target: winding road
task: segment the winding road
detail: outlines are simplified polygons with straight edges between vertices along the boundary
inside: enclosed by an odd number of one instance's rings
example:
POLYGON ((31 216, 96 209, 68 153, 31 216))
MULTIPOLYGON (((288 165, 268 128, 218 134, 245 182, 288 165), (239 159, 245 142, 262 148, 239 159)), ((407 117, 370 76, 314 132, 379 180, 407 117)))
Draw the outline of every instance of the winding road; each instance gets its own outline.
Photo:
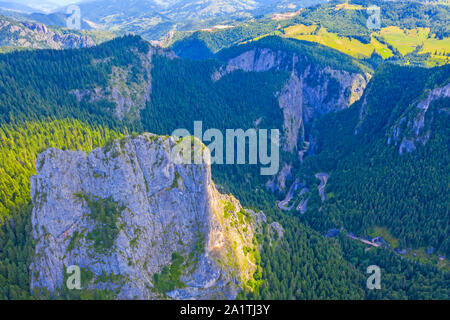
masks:
MULTIPOLYGON (((303 214, 305 213, 307 209, 307 205, 309 198, 301 199, 297 207, 296 208, 297 211, 300 211, 301 214, 303 214)), ((299 196, 300 197, 304 194, 309 192, 309 189, 305 187, 300 191, 299 196)))
POLYGON ((318 187, 319 194, 321 198, 321 200, 323 203, 326 199, 325 191, 325 187, 329 178, 329 174, 325 173, 318 173, 314 176, 321 181, 320 185, 318 187))
POLYGON ((284 200, 283 200, 278 203, 278 207, 282 210, 288 211, 291 210, 294 205, 294 204, 289 207, 287 207, 288 203, 292 200, 294 193, 301 185, 303 184, 299 183, 298 178, 292 185, 289 190, 284 200))

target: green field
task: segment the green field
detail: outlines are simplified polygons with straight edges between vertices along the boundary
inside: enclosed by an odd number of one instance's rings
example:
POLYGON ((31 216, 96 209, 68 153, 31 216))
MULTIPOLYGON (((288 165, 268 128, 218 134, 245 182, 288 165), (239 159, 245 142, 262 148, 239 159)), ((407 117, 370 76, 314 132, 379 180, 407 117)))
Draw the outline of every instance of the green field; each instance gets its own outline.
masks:
POLYGON ((394 26, 386 27, 378 31, 371 34, 369 43, 364 43, 357 39, 350 37, 344 37, 328 31, 325 27, 321 27, 317 25, 309 25, 300 24, 283 28, 283 36, 289 38, 319 43, 360 59, 369 58, 374 51, 384 59, 388 59, 396 55, 402 57, 414 53, 418 55, 428 55, 426 62, 428 66, 432 66, 441 65, 449 63, 450 49, 450 38, 437 39, 434 34, 431 34, 429 28, 402 29, 394 26))
POLYGON ((356 39, 349 37, 342 37, 336 34, 329 32, 323 27, 315 26, 296 25, 285 29, 285 37, 319 43, 337 50, 357 58, 367 58, 371 56, 374 51, 386 59, 393 55, 392 51, 386 45, 381 43, 372 36, 370 43, 366 44, 356 39))

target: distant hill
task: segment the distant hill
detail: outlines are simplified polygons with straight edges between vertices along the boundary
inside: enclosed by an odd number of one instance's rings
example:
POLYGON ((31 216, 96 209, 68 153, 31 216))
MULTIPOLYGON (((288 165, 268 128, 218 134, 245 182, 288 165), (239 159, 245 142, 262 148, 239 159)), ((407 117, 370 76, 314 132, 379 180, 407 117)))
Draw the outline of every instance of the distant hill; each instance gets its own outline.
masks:
POLYGON ((29 21, 19 21, 9 17, 0 16, 0 52, 7 52, 19 49, 68 49, 90 47, 94 45, 113 38, 113 33, 98 31, 78 31, 55 27, 51 27, 41 23, 29 21))
POLYGON ((168 45, 181 57, 200 59, 209 57, 222 49, 248 41, 258 40, 262 37, 274 35, 320 43, 360 59, 371 60, 376 63, 384 59, 407 65, 434 66, 448 63, 450 55, 450 6, 437 2, 394 2, 374 1, 372 5, 378 5, 382 11, 380 29, 372 30, 368 29, 366 24, 369 16, 366 2, 356 0, 347 5, 339 0, 305 9, 291 16, 279 17, 265 17, 225 29, 215 28, 190 32, 177 32, 172 34, 163 41, 163 45, 168 45))
MULTIPOLYGON (((325 0, 256 0, 204 0, 198 1, 180 0, 157 1, 153 0, 93 0, 79 3, 83 21, 82 29, 90 29, 92 24, 102 29, 136 33, 149 40, 159 40, 173 30, 196 30, 213 27, 217 25, 232 25, 243 22, 269 14, 289 12, 294 12, 304 7, 326 2, 325 0)), ((65 7, 49 14, 34 14, 27 17, 43 23, 62 26, 60 16, 65 13, 65 7)))

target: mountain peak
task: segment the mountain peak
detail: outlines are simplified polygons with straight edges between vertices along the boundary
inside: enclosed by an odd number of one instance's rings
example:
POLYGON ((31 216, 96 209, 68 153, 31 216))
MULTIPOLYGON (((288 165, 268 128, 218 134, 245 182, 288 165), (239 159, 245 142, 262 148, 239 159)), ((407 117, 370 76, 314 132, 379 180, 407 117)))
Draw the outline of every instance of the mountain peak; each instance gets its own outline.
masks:
POLYGON ((32 266, 33 274, 32 287, 44 287, 53 292, 64 285, 66 267, 76 265, 92 274, 92 279, 83 281, 85 289, 107 289, 115 292, 118 298, 155 298, 167 295, 173 298, 233 298, 259 268, 254 256, 258 254, 255 237, 265 219, 263 215, 244 210, 234 197, 218 193, 211 179, 210 165, 190 165, 176 164, 170 156, 176 144, 174 138, 145 134, 136 138, 127 137, 106 147, 94 150, 86 157, 85 153, 50 149, 40 155, 37 161, 37 176, 32 178, 32 185, 34 237, 37 242, 35 260, 32 266))

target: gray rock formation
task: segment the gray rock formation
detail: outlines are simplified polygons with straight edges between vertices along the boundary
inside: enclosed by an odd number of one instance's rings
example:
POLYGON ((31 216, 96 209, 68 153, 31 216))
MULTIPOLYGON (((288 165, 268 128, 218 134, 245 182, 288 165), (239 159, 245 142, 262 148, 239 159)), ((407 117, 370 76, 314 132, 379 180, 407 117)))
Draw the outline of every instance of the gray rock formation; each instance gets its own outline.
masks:
POLYGON ((292 65, 290 64, 289 55, 282 51, 274 51, 268 48, 259 48, 245 52, 234 58, 230 59, 226 65, 221 67, 220 69, 213 73, 212 77, 213 81, 218 81, 224 76, 238 70, 242 70, 246 72, 264 72, 272 69, 279 70, 288 70, 292 65))
POLYGON ((266 48, 255 48, 231 59, 224 65, 213 73, 211 77, 213 81, 218 81, 223 77, 237 70, 242 70, 246 72, 263 72, 271 70, 290 71, 291 75, 282 90, 277 94, 280 107, 283 111, 284 117, 284 149, 291 152, 298 148, 298 142, 304 141, 304 123, 309 121, 319 114, 341 110, 348 107, 362 96, 370 76, 362 73, 352 73, 342 70, 338 70, 303 62, 307 60, 295 54, 291 54, 281 51, 276 51, 266 48))
POLYGON ((277 222, 274 222, 267 226, 267 227, 269 238, 269 244, 272 245, 273 243, 274 242, 279 240, 283 238, 284 234, 284 230, 281 225, 277 222))
POLYGON ((94 40, 91 36, 66 30, 61 30, 53 28, 49 28, 43 24, 31 22, 21 22, 8 18, 0 17, 0 45, 2 46, 38 49, 70 49, 90 47, 96 44, 94 40))
MULTIPOLYGON (((290 76, 281 91, 276 93, 280 107, 283 113, 283 124, 282 147, 286 152, 297 153, 300 161, 304 159, 305 149, 310 143, 305 136, 305 124, 311 121, 320 115, 348 108, 351 104, 360 99, 369 80, 371 75, 360 73, 353 73, 343 70, 337 70, 308 62, 308 59, 295 53, 289 53, 282 51, 277 51, 267 48, 255 48, 239 55, 229 60, 221 67, 213 73, 211 77, 213 81, 218 81, 223 77, 237 70, 248 72, 263 72, 271 70, 290 71, 290 76)), ((268 182, 268 188, 284 190, 285 173, 282 169, 279 175, 268 182)))
MULTIPOLYGON (((105 100, 111 102, 116 106, 112 114, 120 120, 126 120, 130 122, 134 122, 140 118, 140 110, 144 109, 151 98, 152 86, 152 60, 154 55, 161 55, 173 60, 177 56, 171 51, 151 46, 146 54, 141 53, 136 50, 130 53, 137 55, 140 61, 139 68, 131 65, 125 66, 113 66, 108 83, 105 87, 99 87, 89 90, 83 90, 75 89, 70 92, 80 101, 84 99, 90 102, 105 100)), ((94 62, 98 64, 107 62, 107 59, 94 62)))
POLYGON ((296 76, 293 72, 291 76, 280 93, 278 99, 279 105, 283 112, 283 133, 284 131, 283 147, 284 151, 293 152, 297 147, 299 140, 304 141, 304 119, 305 115, 303 111, 303 94, 302 90, 303 86, 303 79, 296 76))
POLYGON ((277 190, 285 190, 286 188, 286 180, 290 177, 292 176, 292 165, 288 164, 284 164, 282 168, 278 174, 267 181, 266 186, 268 189, 273 191, 273 192, 277 190))
POLYGON ((83 289, 107 289, 115 293, 119 299, 154 299, 163 298, 186 299, 221 298, 230 299, 235 298, 238 292, 252 277, 257 268, 255 256, 259 248, 254 236, 262 230, 266 219, 263 214, 242 209, 240 203, 234 197, 220 194, 211 179, 211 170, 208 164, 179 164, 178 155, 172 151, 179 141, 172 137, 160 137, 148 133, 135 138, 127 137, 106 147, 93 150, 87 157, 85 153, 50 149, 37 156, 37 175, 32 177, 31 184, 33 236, 36 242, 35 258, 31 267, 31 288, 46 288, 52 292, 65 286, 65 268, 74 264, 91 273, 94 277, 83 282, 83 289), (174 257, 183 262, 177 267, 180 274, 174 285, 165 284, 163 274, 174 266, 174 257))
MULTIPOLYGON (((388 138, 388 144, 393 144, 397 146, 400 154, 413 152, 417 147, 418 143, 425 145, 429 140, 431 133, 431 126, 436 115, 429 109, 432 102, 442 98, 450 98, 450 84, 446 85, 429 91, 424 99, 415 104, 405 112, 400 119, 394 126, 388 138)), ((438 112, 448 113, 448 110, 438 110, 438 112)))

